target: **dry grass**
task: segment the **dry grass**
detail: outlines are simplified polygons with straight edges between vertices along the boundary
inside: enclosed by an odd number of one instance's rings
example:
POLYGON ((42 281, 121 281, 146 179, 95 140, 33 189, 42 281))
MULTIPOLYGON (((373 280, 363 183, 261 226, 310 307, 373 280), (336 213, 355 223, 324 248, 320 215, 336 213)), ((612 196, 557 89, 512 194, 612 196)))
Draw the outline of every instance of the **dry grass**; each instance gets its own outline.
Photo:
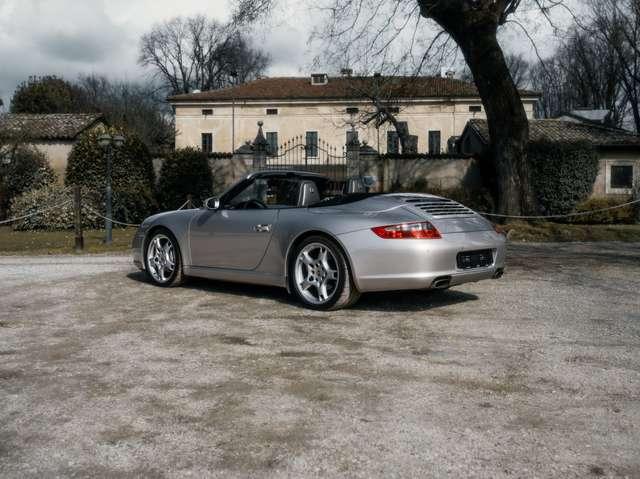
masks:
POLYGON ((519 242, 570 242, 575 241, 586 242, 609 241, 640 242, 640 225, 573 225, 539 221, 541 222, 513 222, 503 226, 504 230, 509 232, 509 240, 519 242))
MULTIPOLYGON (((67 254, 74 253, 74 234, 73 230, 65 231, 14 231, 9 227, 0 227, 0 255, 9 255, 36 254, 40 255, 53 254, 67 254)), ((111 246, 104 245, 104 230, 88 230, 84 232, 85 253, 125 252, 129 250, 135 230, 134 228, 113 229, 113 242, 111 246)))

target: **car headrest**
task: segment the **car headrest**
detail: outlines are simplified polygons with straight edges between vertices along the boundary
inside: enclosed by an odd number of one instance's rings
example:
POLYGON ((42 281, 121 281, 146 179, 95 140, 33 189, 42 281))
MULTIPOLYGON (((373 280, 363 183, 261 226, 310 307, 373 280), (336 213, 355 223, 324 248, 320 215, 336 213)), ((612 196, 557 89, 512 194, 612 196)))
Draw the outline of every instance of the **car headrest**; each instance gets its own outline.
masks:
POLYGON ((299 207, 305 207, 320 201, 320 195, 317 187, 315 182, 309 180, 301 182, 300 186, 298 204, 299 207))
POLYGON ((356 177, 358 178, 349 178, 345 186, 344 191, 345 194, 364 193, 368 191, 364 183, 362 178, 356 177))

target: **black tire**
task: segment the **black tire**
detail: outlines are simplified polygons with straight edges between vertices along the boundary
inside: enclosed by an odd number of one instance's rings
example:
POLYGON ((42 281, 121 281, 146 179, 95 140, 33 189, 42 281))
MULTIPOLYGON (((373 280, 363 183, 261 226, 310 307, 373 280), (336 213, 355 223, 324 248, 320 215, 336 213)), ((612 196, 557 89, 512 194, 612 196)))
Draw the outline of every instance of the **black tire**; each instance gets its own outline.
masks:
MULTIPOLYGON (((346 256, 340 246, 330 238, 323 236, 310 236, 297 245, 291 255, 288 267, 288 276, 290 289, 296 298, 308 308, 318 310, 337 310, 352 306, 361 296, 355 286, 346 256), (306 249, 315 247, 315 245, 321 245, 331 253, 330 263, 332 271, 337 271, 338 275, 337 280, 331 284, 330 297, 324 301, 319 298, 320 294, 319 288, 315 286, 303 291, 299 281, 301 277, 310 274, 308 268, 305 272, 304 267, 297 276, 298 260, 306 249), (318 296, 318 302, 310 300, 308 296, 318 296), (315 289, 316 294, 312 293, 315 289)), ((319 278, 326 278, 326 272, 318 271, 319 278)))
POLYGON ((155 285, 162 287, 176 287, 181 285, 185 282, 185 277, 183 271, 183 264, 179 244, 174 235, 167 228, 156 228, 148 236, 145 242, 143 253, 143 259, 145 267, 145 272, 148 279, 155 285), (173 250, 174 267, 170 274, 167 275, 165 280, 159 280, 157 272, 159 270, 149 263, 149 253, 154 243, 154 239, 162 237, 171 242, 173 250))

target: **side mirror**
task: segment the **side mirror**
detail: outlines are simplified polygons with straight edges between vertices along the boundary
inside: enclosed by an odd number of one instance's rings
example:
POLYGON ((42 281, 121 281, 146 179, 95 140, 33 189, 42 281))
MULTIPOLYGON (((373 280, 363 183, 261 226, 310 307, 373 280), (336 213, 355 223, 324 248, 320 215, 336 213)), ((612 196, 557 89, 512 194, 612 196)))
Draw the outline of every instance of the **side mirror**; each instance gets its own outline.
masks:
POLYGON ((209 210, 216 210, 220 208, 220 201, 219 199, 215 197, 211 197, 211 198, 206 199, 204 203, 205 208, 209 210))

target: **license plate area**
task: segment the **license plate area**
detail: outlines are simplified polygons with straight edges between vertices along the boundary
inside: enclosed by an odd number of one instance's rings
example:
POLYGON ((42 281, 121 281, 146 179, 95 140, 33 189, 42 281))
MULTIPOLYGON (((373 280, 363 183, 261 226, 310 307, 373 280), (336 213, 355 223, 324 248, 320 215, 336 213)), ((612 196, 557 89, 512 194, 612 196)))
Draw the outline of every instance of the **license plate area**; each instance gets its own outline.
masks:
POLYGON ((458 253, 457 258, 457 268, 465 270, 474 269, 492 266, 494 261, 493 252, 490 248, 486 250, 468 251, 458 253))

